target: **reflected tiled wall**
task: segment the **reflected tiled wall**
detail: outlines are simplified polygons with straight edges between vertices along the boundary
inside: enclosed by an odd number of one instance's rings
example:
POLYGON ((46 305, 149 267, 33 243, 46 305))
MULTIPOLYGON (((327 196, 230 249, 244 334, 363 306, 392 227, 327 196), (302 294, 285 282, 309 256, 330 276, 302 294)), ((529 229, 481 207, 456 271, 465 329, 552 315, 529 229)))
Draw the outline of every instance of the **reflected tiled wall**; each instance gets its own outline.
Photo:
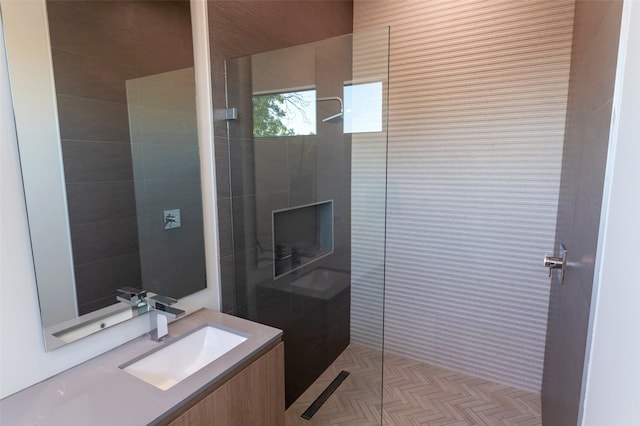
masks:
POLYGON ((190 67, 183 69, 127 80, 127 90, 135 187, 142 282, 146 290, 176 298, 184 297, 206 287, 202 199, 201 192, 199 155, 196 118, 194 68, 190 67), (165 230, 164 211, 178 209, 180 214, 180 227, 165 230))
MULTIPOLYGON (((79 310, 82 314, 113 303, 116 288, 128 285, 140 288, 141 278, 135 197, 125 80, 193 66, 189 3, 180 1, 152 2, 118 1, 105 2, 85 1, 48 1, 47 5, 66 181, 79 310)), ((165 153, 165 157, 173 158, 172 153, 165 153)))

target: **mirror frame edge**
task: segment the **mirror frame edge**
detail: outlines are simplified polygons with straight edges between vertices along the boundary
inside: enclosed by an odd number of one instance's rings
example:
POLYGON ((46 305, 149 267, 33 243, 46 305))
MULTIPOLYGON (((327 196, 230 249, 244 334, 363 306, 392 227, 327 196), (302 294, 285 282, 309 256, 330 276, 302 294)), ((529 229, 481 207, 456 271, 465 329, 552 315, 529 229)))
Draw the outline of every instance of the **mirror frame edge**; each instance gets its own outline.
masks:
POLYGON ((21 170, 30 235, 48 230, 48 239, 31 240, 33 258, 46 259, 33 265, 37 283, 41 280, 66 283, 62 291, 48 291, 44 288, 37 287, 43 329, 72 318, 65 315, 51 315, 47 318, 42 317, 42 300, 47 300, 59 310, 66 310, 78 314, 70 233, 57 108, 51 51, 45 1, 32 1, 26 2, 1 0, 12 101, 19 146, 21 170), (40 177, 36 183, 25 170, 25 164, 30 169, 39 171, 40 177), (17 24, 28 18, 34 25, 26 26, 17 24), (52 221, 62 225, 54 227, 49 226, 52 221), (55 158, 55 164, 50 163, 50 158, 55 158), (41 252, 54 257, 41 256, 41 252))
POLYGON ((214 123, 213 98, 208 23, 208 8, 206 0, 190 0, 190 7, 193 44, 194 70, 196 90, 196 106, 197 128, 200 164, 204 238, 205 247, 206 289, 180 299, 180 303, 200 305, 217 311, 221 311, 221 287, 219 251, 217 193, 214 142, 214 123))

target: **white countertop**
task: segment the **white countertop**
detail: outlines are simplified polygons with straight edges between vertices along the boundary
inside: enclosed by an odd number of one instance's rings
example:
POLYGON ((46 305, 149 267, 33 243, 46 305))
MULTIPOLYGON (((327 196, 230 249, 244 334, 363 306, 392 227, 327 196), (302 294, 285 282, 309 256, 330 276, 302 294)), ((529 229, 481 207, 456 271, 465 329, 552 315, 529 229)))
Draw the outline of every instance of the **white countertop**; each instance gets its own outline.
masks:
POLYGON ((277 329, 218 312, 203 309, 170 324, 169 329, 170 338, 161 343, 151 341, 147 334, 46 380, 10 396, 0 401, 0 425, 5 426, 32 425, 53 425, 68 426, 81 425, 136 426, 156 423, 188 401, 192 396, 222 380, 249 358, 281 339, 282 332, 277 329), (159 389, 123 371, 120 366, 148 352, 170 343, 191 330, 208 323, 235 330, 249 336, 247 340, 197 372, 165 391, 159 389))

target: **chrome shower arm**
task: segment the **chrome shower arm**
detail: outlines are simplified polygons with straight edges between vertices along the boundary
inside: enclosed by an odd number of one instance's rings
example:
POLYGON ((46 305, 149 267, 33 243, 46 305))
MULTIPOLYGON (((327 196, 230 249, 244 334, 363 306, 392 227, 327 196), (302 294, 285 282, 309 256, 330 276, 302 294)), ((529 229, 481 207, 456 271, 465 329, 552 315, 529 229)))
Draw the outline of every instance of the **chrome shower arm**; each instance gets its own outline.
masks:
POLYGON ((344 112, 344 106, 342 98, 338 97, 325 97, 323 98, 318 98, 317 97, 316 102, 327 101, 335 101, 339 102, 340 106, 340 112, 344 112))
POLYGON ((344 110, 344 105, 342 99, 339 97, 326 97, 324 98, 318 98, 317 97, 316 102, 327 101, 335 101, 339 102, 340 106, 340 111, 337 113, 323 119, 322 118, 322 122, 334 122, 337 118, 337 120, 341 120, 343 118, 344 110))

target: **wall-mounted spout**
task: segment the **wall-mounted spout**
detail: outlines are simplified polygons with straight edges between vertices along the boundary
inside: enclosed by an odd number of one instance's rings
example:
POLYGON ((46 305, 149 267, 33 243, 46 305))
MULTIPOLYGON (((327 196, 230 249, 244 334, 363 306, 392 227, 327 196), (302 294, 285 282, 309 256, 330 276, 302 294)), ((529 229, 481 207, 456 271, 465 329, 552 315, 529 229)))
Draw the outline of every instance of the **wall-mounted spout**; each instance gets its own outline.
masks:
POLYGON ((322 122, 329 122, 333 123, 342 121, 344 113, 344 105, 343 100, 339 97, 327 97, 323 98, 317 98, 315 102, 328 101, 335 101, 339 102, 340 106, 340 112, 332 115, 323 119, 322 118, 322 122))

